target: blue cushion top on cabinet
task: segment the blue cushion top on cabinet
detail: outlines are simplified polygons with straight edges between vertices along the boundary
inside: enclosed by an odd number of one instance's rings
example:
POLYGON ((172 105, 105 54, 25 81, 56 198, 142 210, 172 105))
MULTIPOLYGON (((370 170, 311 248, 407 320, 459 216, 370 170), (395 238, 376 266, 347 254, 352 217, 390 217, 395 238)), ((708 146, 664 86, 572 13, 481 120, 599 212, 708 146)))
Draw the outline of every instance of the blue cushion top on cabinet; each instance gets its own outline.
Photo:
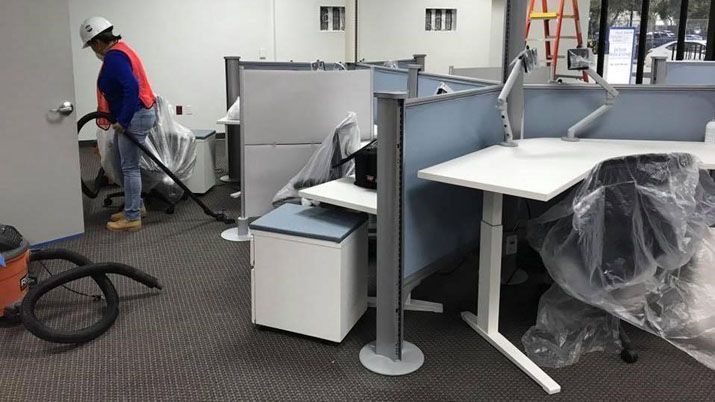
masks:
POLYGON ((250 229, 316 239, 340 243, 367 220, 367 214, 317 207, 312 207, 293 204, 285 204, 250 223, 250 229))

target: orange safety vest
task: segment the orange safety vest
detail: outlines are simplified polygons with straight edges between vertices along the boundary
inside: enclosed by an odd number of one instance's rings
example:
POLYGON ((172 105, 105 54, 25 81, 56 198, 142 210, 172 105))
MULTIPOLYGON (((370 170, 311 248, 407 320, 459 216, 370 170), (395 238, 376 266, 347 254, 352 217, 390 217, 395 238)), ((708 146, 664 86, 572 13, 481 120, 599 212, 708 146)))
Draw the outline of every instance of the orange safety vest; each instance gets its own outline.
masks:
MULTIPOLYGON (((108 51, 119 51, 125 54, 129 59, 133 73, 138 82, 139 92, 139 98, 143 106, 148 109, 155 105, 155 95, 150 85, 142 62, 137 53, 124 42, 120 40, 108 51)), ((110 113, 109 104, 104 95, 97 84, 97 104, 98 102, 97 112, 110 113)), ((96 120, 98 126, 107 131, 111 124, 107 119, 100 118, 96 120)))

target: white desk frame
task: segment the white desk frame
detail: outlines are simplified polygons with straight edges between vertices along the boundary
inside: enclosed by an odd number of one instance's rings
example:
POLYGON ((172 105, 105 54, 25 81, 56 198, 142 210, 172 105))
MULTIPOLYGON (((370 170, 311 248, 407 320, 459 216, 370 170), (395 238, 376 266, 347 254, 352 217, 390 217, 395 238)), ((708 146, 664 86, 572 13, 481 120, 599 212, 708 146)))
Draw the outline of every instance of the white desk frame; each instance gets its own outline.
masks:
POLYGON ((483 198, 483 208, 480 235, 478 298, 477 315, 467 311, 461 313, 463 320, 478 333, 535 381, 549 394, 559 393, 562 387, 499 332, 499 315, 501 276, 502 240, 503 235, 502 216, 502 208, 503 194, 488 191, 484 191, 483 198))
POLYGON ((502 245, 502 203, 504 194, 543 201, 548 201, 582 180, 597 163, 610 158, 643 153, 683 152, 695 154, 703 163, 702 169, 715 169, 715 145, 702 143, 669 141, 597 140, 582 140, 578 142, 566 142, 556 138, 536 138, 517 141, 520 146, 512 148, 493 146, 420 171, 418 177, 429 180, 483 190, 483 202, 480 238, 479 274, 477 315, 468 311, 460 313, 464 321, 544 389, 550 395, 561 391, 561 386, 498 331, 499 316, 502 245), (508 167, 510 174, 504 175, 502 167, 508 167))

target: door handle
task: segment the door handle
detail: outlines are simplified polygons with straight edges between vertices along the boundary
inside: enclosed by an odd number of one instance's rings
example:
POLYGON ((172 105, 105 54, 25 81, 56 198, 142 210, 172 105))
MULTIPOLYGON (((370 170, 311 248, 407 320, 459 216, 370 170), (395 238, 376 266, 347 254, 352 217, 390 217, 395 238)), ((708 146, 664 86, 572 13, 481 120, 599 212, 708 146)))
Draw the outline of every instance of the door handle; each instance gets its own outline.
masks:
POLYGON ((50 112, 61 114, 61 115, 66 116, 70 115, 73 111, 74 107, 72 103, 68 101, 64 101, 59 107, 54 109, 50 109, 50 112))

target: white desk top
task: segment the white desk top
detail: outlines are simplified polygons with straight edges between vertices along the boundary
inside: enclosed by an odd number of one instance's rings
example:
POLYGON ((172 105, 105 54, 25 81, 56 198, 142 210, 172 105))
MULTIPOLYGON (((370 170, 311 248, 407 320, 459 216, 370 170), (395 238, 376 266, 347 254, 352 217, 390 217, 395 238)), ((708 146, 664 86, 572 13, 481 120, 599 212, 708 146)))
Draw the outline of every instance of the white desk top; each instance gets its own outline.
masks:
POLYGON ((299 191, 299 195, 304 198, 322 202, 364 212, 375 215, 377 214, 377 195, 376 190, 368 189, 354 185, 354 177, 346 177, 301 190, 299 191))
POLYGON ((583 179, 586 175, 597 163, 610 158, 637 154, 679 152, 694 154, 700 159, 705 169, 715 169, 715 145, 701 142, 620 140, 583 139, 577 142, 567 142, 557 138, 535 138, 519 140, 519 147, 494 146, 418 171, 418 177, 429 180, 542 201, 547 201, 583 179))
POLYGON ((240 120, 233 120, 224 118, 220 118, 222 119, 217 120, 217 124, 230 125, 240 125, 240 120))

